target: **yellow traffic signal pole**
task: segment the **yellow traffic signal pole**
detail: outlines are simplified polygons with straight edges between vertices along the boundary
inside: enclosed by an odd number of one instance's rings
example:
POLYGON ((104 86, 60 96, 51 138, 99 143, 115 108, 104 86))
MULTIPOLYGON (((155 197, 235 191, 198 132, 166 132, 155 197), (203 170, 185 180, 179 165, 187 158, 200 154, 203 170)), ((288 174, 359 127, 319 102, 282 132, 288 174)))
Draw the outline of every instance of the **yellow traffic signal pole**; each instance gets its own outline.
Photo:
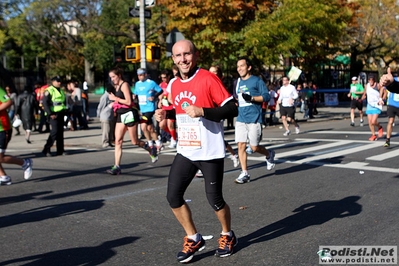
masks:
POLYGON ((140 0, 140 7, 139 12, 140 18, 139 16, 140 22, 140 48, 141 64, 141 68, 146 68, 146 45, 145 26, 145 17, 144 13, 145 9, 145 0, 140 0))

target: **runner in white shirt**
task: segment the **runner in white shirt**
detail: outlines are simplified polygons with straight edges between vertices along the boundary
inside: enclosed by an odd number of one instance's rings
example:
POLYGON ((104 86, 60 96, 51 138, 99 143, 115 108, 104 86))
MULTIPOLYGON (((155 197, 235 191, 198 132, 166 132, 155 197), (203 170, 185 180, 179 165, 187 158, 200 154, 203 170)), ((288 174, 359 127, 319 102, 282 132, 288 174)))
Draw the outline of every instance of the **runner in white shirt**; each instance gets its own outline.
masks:
POLYGON ((378 139, 383 137, 383 128, 377 120, 379 115, 382 110, 383 101, 380 97, 380 90, 382 87, 376 82, 374 77, 370 76, 367 84, 366 85, 366 89, 362 97, 362 101, 367 97, 367 107, 366 112, 368 119, 369 127, 372 135, 369 139, 370 141, 374 141, 378 139), (378 129, 378 138, 375 132, 375 127, 379 128, 378 129))
POLYGON ((291 133, 288 122, 293 123, 295 126, 296 135, 300 133, 299 125, 295 120, 295 107, 294 103, 298 96, 297 90, 294 86, 290 84, 287 75, 282 78, 283 85, 280 88, 280 92, 278 100, 278 104, 281 104, 280 112, 283 125, 286 131, 283 135, 287 136, 291 133))

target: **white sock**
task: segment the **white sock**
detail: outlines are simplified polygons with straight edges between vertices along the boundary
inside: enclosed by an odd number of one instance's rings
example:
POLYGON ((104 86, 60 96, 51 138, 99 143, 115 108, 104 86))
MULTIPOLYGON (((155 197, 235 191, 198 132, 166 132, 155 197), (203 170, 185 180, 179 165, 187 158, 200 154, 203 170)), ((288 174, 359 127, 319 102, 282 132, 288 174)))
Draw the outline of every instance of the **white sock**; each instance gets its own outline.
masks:
POLYGON ((228 232, 223 232, 223 230, 221 234, 223 235, 227 235, 231 237, 232 237, 232 231, 231 230, 228 232))
POLYGON ((198 242, 200 237, 199 233, 195 233, 197 234, 191 235, 186 236, 190 239, 195 240, 193 241, 198 242))

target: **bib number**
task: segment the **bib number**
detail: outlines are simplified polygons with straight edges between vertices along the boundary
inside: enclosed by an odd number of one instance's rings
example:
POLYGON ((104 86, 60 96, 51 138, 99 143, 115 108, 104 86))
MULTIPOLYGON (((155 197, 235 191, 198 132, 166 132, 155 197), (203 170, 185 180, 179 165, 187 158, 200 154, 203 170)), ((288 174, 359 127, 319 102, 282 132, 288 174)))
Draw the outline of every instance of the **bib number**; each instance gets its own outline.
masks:
POLYGON ((201 142, 201 135, 199 118, 191 118, 187 115, 181 115, 177 117, 178 123, 178 132, 179 140, 178 144, 181 149, 188 150, 193 150, 200 149, 202 145, 201 142))
POLYGON ((121 114, 121 121, 124 125, 125 124, 131 123, 135 121, 134 116, 132 111, 128 111, 130 112, 127 112, 123 114, 121 114))

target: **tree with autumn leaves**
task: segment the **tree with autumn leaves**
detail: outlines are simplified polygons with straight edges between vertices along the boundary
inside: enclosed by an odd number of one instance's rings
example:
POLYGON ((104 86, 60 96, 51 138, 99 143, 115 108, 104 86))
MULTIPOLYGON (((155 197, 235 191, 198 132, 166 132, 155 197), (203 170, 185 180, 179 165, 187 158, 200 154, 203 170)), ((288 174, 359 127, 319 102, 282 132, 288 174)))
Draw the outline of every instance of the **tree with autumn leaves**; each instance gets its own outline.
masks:
MULTIPOLYGON (((193 41, 201 53, 201 64, 206 67, 215 61, 225 68, 234 71, 236 57, 243 55, 248 55, 261 65, 278 65, 282 58, 289 58, 292 63, 306 70, 311 70, 315 65, 333 60, 336 55, 349 55, 356 72, 363 66, 371 68, 381 67, 383 62, 387 64, 398 59, 397 35, 395 31, 399 11, 395 0, 380 0, 376 1, 358 0, 298 0, 266 1, 254 0, 250 1, 234 0, 219 1, 201 0, 157 0, 156 6, 152 8, 152 18, 146 20, 146 41, 160 44, 165 55, 166 37, 174 26, 188 39, 193 41), (362 62, 359 68, 356 62, 362 62)), ((0 17, 4 22, 0 28, 0 49, 3 55, 17 56, 22 55, 27 58, 38 56, 46 56, 48 70, 81 79, 94 76, 94 70, 101 73, 113 65, 113 50, 115 46, 121 49, 125 46, 139 41, 139 19, 129 17, 128 8, 132 5, 131 0, 69 0, 39 1, 15 0, 2 7, 0 17), (70 34, 63 25, 69 21, 79 22, 77 35, 70 34)), ((162 57, 159 68, 170 67, 172 63, 170 58, 162 57)))

